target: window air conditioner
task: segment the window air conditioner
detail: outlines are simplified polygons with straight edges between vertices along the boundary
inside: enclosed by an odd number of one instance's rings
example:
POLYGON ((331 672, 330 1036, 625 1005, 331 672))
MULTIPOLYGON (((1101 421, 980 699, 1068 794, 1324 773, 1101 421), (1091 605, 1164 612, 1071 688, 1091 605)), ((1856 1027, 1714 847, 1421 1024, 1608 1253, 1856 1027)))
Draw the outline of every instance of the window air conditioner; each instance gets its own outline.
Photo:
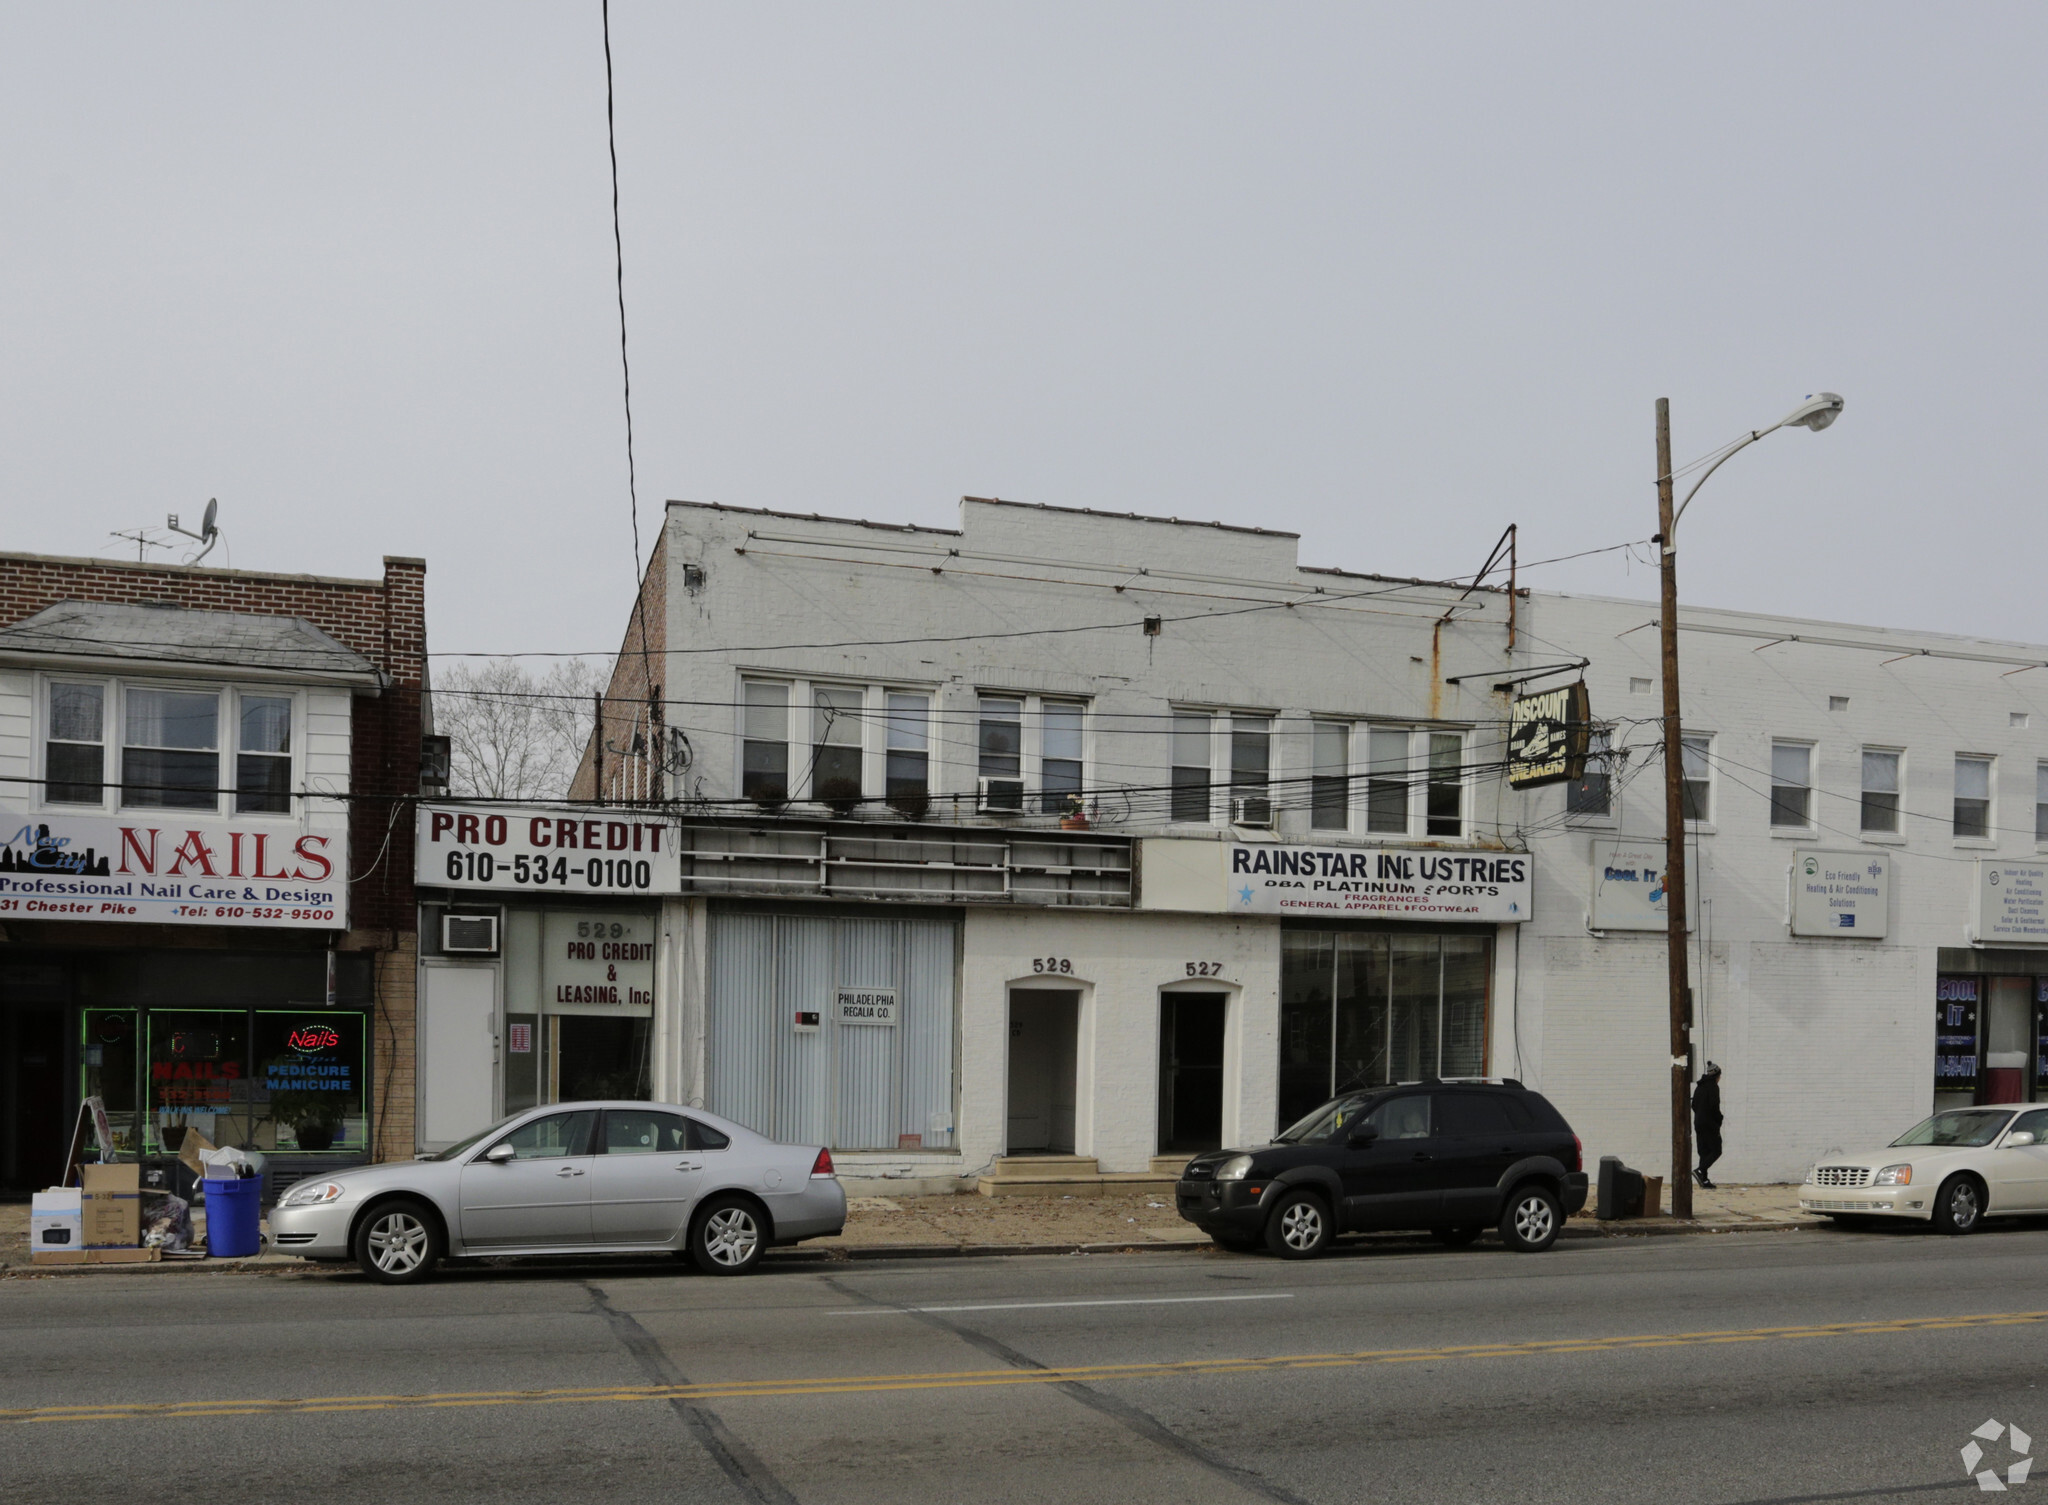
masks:
POLYGON ((1273 824, 1272 802, 1269 797, 1260 796, 1234 797, 1230 803, 1230 818, 1233 825, 1248 827, 1270 828, 1273 824))
POLYGON ((495 954, 499 949, 499 916, 495 914, 450 914, 443 915, 442 950, 451 954, 495 954))
POLYGON ((977 813, 1012 815, 1022 814, 1025 807, 1024 783, 1021 779, 981 777, 979 781, 977 813))

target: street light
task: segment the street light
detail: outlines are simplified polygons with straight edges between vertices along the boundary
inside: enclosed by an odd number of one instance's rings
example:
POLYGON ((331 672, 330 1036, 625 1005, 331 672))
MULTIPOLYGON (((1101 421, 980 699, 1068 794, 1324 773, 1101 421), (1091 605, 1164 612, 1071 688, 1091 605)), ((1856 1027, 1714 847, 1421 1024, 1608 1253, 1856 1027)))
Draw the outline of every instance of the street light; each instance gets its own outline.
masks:
POLYGON ((1750 444, 1784 427, 1804 427, 1817 432, 1829 426, 1841 413, 1845 401, 1835 393, 1811 394, 1775 425, 1748 433, 1721 452, 1674 509, 1668 398, 1656 400, 1659 529, 1656 539, 1661 548, 1661 596, 1660 625, 1663 690, 1666 827, 1666 884, 1671 1064, 1672 1205, 1675 1219, 1692 1217, 1692 1160, 1689 1103, 1692 1014, 1687 957, 1687 907, 1684 832, 1682 739, 1678 666, 1675 528, 1687 505, 1720 466, 1750 444))

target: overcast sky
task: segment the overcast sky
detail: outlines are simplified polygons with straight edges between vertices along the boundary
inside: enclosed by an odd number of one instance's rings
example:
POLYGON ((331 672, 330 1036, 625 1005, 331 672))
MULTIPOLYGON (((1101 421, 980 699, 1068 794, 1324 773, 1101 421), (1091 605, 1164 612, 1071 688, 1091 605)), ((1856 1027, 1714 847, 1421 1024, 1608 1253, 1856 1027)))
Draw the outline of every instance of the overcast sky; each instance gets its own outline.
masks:
MULTIPOLYGON (((1510 521, 1529 560, 1646 537, 1654 529, 1653 399, 1669 395, 1681 461, 1777 417, 1813 389, 1844 393, 1846 416, 1822 436, 1787 430, 1729 464, 1688 516, 1681 589, 1698 603, 2043 641, 2039 437, 2048 400, 2044 358, 2044 9, 2038 6, 811 5, 615 3, 612 23, 643 536, 668 497, 951 525, 962 493, 1298 529, 1304 562, 1402 574, 1469 573, 1510 521)), ((436 650, 606 650, 618 641, 632 582, 598 4, 6 7, 0 23, 0 548, 118 554, 109 533, 221 501, 226 563, 373 576, 383 553, 426 555, 436 650)), ((1655 580, 1616 553, 1530 572, 1529 584, 1646 597, 1655 580)))

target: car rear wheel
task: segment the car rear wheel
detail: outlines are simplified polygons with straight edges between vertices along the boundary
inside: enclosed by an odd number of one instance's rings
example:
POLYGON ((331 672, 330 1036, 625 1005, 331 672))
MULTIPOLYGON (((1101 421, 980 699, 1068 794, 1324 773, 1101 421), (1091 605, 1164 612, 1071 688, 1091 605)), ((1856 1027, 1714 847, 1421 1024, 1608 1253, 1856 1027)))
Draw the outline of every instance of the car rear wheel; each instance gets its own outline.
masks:
POLYGON ((358 1265, 371 1279, 388 1284, 414 1284, 430 1278, 443 1253, 438 1221, 424 1204, 410 1200, 397 1200, 374 1207, 357 1228, 354 1251, 358 1265))
POLYGON ((699 1216, 691 1233, 691 1253, 698 1267, 708 1274, 737 1275, 747 1273, 758 1263, 768 1238, 761 1214, 751 1203, 733 1196, 711 1200, 699 1216))
POLYGON ((1282 1198, 1273 1209, 1266 1224, 1266 1244, 1272 1252, 1284 1258, 1301 1259, 1319 1255, 1327 1249, 1332 1237, 1331 1214, 1321 1198, 1309 1191, 1296 1191, 1282 1198))
POLYGON ((1933 1224, 1937 1231, 1953 1235, 1967 1234, 1976 1230, 1983 1216, 1983 1190, 1974 1177, 1959 1173, 1943 1182, 1936 1196, 1933 1212, 1933 1224))
POLYGON ((1430 1230, 1432 1238, 1448 1247, 1455 1248, 1467 1246, 1476 1240, 1484 1230, 1482 1226, 1437 1227, 1430 1230))
POLYGON ((1541 1185, 1529 1184, 1516 1189, 1508 1199, 1500 1220, 1499 1231, 1505 1246, 1518 1252, 1543 1252, 1554 1243, 1562 1223, 1561 1209, 1555 1196, 1541 1185))

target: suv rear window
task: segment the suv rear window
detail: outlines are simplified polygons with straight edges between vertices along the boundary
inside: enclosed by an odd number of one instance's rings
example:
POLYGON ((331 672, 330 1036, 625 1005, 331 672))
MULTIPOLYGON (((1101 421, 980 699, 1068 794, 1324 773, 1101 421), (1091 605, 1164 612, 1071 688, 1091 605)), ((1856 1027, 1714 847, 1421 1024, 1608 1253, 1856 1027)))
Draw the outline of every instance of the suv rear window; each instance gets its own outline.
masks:
POLYGON ((1438 1129, 1439 1134, 1484 1136, 1513 1132, 1515 1128, 1502 1098, 1491 1094, 1462 1092, 1437 1095, 1438 1129))

